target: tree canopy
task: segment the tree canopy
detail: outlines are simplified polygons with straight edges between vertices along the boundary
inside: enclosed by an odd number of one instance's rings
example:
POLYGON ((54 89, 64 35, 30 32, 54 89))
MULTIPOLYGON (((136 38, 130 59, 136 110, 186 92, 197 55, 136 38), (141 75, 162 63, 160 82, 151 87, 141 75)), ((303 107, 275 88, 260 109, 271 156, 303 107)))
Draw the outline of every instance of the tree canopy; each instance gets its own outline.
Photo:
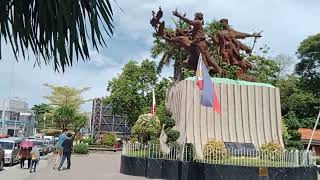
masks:
POLYGON ((313 91, 319 98, 320 95, 320 33, 309 37, 302 42, 301 43, 297 51, 298 58, 300 59, 300 62, 296 65, 295 72, 299 75, 301 76, 302 83, 306 85, 304 86, 310 89, 309 90, 313 91))
POLYGON ((155 86, 158 78, 156 71, 156 63, 153 61, 145 60, 140 63, 133 61, 129 61, 124 67, 119 75, 108 82, 107 90, 111 94, 107 97, 106 101, 112 103, 114 112, 121 114, 126 114, 128 117, 130 122, 135 122, 142 113, 144 108, 148 104, 147 100, 147 96, 152 90, 155 86))
POLYGON ((34 54, 37 64, 53 65, 55 71, 65 71, 65 68, 73 65, 73 59, 81 57, 84 61, 89 59, 88 37, 94 48, 98 50, 99 45, 106 46, 105 35, 111 36, 113 33, 113 11, 109 0, 19 0, 0 0, 0 59, 2 58, 1 49, 1 43, 3 38, 8 45, 9 42, 17 60, 21 55, 25 59, 29 50, 34 54))
POLYGON ((46 124, 48 125, 49 123, 48 119, 50 118, 46 118, 44 117, 52 111, 52 107, 51 109, 50 105, 43 103, 42 103, 38 105, 34 105, 32 108, 33 112, 34 110, 36 121, 37 119, 37 128, 40 129, 45 128, 46 124))
POLYGON ((65 128, 71 128, 74 132, 78 133, 81 128, 85 127, 88 121, 88 116, 80 111, 80 106, 87 101, 82 97, 82 93, 88 90, 90 88, 80 88, 78 89, 73 87, 44 84, 51 89, 51 94, 45 97, 49 102, 49 104, 34 105, 33 110, 35 111, 38 124, 43 125, 38 128, 45 128, 45 123, 50 124, 50 126, 56 128, 60 129, 65 128), (51 123, 47 123, 49 118, 51 123), (46 116, 46 118, 43 117, 46 116))

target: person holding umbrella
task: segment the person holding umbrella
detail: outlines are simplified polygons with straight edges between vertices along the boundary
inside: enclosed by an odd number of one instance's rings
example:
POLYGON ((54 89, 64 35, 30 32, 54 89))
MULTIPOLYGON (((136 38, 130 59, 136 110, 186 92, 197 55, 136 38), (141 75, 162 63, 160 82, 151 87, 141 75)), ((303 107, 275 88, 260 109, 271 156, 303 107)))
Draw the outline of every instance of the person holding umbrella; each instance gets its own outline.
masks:
POLYGON ((24 163, 27 158, 28 160, 28 169, 30 168, 31 160, 30 150, 28 149, 31 149, 34 145, 32 141, 23 141, 20 145, 21 150, 20 151, 18 155, 19 157, 20 155, 20 167, 21 169, 24 168, 24 163))
POLYGON ((18 154, 18 156, 20 159, 20 168, 23 169, 24 167, 24 163, 27 158, 28 154, 28 149, 23 147, 21 147, 21 149, 18 154))

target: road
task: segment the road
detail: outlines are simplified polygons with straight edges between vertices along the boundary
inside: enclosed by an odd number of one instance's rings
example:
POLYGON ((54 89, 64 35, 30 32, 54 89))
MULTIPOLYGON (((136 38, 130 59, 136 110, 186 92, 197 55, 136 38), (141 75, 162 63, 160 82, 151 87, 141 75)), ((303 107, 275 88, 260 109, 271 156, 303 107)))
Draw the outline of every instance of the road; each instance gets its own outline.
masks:
POLYGON ((88 155, 76 155, 72 156, 72 164, 70 170, 57 171, 52 169, 48 164, 48 158, 44 157, 40 162, 37 172, 33 173, 29 173, 28 169, 20 169, 19 164, 12 167, 5 167, 4 171, 0 172, 0 179, 11 180, 58 180, 69 180, 73 179, 80 180, 100 180, 104 179, 127 180, 142 180, 147 178, 139 177, 127 176, 119 173, 120 163, 120 153, 108 152, 103 152, 99 153, 91 153, 88 155))

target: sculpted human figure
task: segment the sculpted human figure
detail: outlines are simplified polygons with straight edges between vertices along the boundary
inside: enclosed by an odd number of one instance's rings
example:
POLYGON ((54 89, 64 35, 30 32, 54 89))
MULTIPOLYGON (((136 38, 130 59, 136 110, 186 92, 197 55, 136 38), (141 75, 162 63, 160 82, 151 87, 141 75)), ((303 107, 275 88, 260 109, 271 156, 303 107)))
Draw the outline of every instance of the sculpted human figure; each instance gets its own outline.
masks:
POLYGON ((182 15, 176 11, 173 11, 173 15, 177 17, 188 24, 190 28, 182 29, 176 29, 174 34, 166 31, 165 30, 165 21, 160 21, 163 15, 161 8, 160 7, 158 13, 152 12, 152 18, 149 23, 154 27, 156 31, 155 35, 173 44, 178 47, 185 49, 188 54, 188 58, 182 62, 189 69, 196 71, 197 66, 200 54, 201 54, 202 58, 208 69, 223 76, 227 76, 227 71, 221 69, 211 56, 209 52, 208 45, 210 43, 216 43, 219 47, 219 53, 223 61, 230 65, 236 65, 240 67, 235 73, 236 77, 240 79, 254 81, 254 77, 247 75, 247 70, 252 67, 251 63, 249 62, 242 56, 241 51, 251 55, 252 49, 238 40, 253 36, 255 39, 254 44, 257 38, 261 37, 260 33, 256 33, 250 34, 237 31, 229 27, 228 20, 226 19, 221 19, 222 29, 215 35, 210 35, 213 41, 208 42, 203 27, 203 14, 199 12, 196 13, 193 20, 186 18, 186 14, 182 15))
POLYGON ((190 30, 190 34, 192 41, 191 47, 192 46, 194 46, 195 50, 196 50, 197 54, 201 54, 205 64, 206 64, 209 69, 219 74, 221 74, 222 71, 218 64, 212 59, 209 53, 205 33, 204 35, 203 24, 203 14, 199 12, 195 14, 195 16, 193 20, 191 20, 183 16, 179 13, 177 11, 173 11, 173 15, 179 18, 191 26, 193 28, 190 30))
POLYGON ((239 32, 229 27, 228 20, 229 19, 221 19, 220 22, 222 24, 222 28, 223 29, 218 32, 218 43, 220 47, 220 53, 222 57, 227 63, 232 65, 239 64, 243 66, 250 66, 250 64, 245 62, 240 62, 244 59, 241 56, 240 51, 242 50, 246 52, 247 54, 251 54, 252 51, 251 48, 244 44, 240 41, 237 39, 243 39, 249 37, 261 37, 261 35, 257 34, 249 34, 241 32, 239 32))

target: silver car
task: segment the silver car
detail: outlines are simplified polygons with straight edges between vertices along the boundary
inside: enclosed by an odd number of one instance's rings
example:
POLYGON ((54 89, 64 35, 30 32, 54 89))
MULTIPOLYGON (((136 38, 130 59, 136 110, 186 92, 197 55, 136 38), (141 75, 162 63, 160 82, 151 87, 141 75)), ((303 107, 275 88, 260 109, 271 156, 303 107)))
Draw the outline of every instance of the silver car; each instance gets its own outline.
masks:
POLYGON ((20 138, 7 138, 3 139, 0 139, 0 143, 2 147, 5 152, 5 164, 7 164, 12 167, 13 163, 19 162, 20 159, 19 159, 18 155, 20 151, 20 144, 22 141, 22 139, 20 138))

